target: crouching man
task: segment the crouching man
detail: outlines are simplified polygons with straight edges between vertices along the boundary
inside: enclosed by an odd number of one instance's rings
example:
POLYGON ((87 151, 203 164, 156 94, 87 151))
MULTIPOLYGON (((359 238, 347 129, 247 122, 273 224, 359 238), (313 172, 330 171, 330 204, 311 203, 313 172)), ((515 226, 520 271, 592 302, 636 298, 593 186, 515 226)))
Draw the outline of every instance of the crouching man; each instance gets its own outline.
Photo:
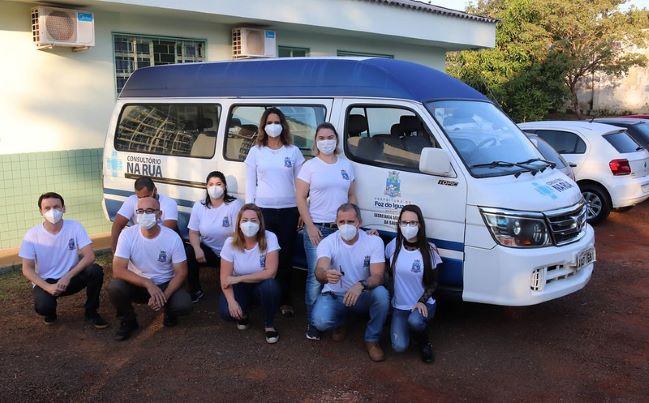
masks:
POLYGON ((138 199, 136 214, 137 225, 124 229, 119 236, 113 262, 113 280, 108 288, 111 301, 117 310, 117 314, 121 319, 121 325, 114 338, 121 341, 129 338, 138 325, 132 302, 145 304, 155 311, 164 310, 163 326, 172 327, 177 324, 177 316, 188 314, 192 306, 189 294, 181 287, 187 275, 186 257, 182 241, 178 234, 172 230, 159 224, 161 214, 159 201, 151 197, 138 199))
POLYGON ((347 202, 338 208, 336 216, 338 231, 331 234, 321 241, 317 248, 316 277, 324 286, 314 305, 312 313, 313 325, 322 332, 334 328, 333 339, 337 341, 344 339, 345 329, 345 321, 348 313, 370 313, 365 333, 365 342, 370 359, 374 361, 384 361, 384 354, 379 344, 381 334, 389 309, 389 293, 382 285, 384 273, 385 259, 383 253, 384 244, 380 237, 367 234, 359 228, 361 224, 360 209, 355 205, 347 202))
POLYGON ((38 207, 44 221, 29 230, 24 237, 18 254, 22 259, 22 273, 33 285, 35 311, 42 316, 45 324, 50 325, 57 321, 57 298, 74 294, 86 288, 85 319, 98 328, 106 328, 109 324, 97 314, 101 289, 103 282, 103 268, 94 263, 95 257, 90 238, 81 224, 71 220, 62 220, 65 209, 63 197, 53 191, 41 195, 38 200, 38 207))

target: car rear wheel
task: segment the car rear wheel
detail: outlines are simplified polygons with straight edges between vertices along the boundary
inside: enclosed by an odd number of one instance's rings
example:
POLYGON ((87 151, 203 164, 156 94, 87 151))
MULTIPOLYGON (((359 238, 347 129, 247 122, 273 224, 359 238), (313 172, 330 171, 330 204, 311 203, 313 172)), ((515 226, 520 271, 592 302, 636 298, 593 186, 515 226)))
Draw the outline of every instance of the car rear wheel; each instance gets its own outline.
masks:
POLYGON ((583 197, 587 204, 587 220, 589 223, 594 225, 601 222, 607 218, 610 212, 611 208, 608 201, 608 198, 605 192, 600 186, 589 184, 581 186, 581 190, 583 197))

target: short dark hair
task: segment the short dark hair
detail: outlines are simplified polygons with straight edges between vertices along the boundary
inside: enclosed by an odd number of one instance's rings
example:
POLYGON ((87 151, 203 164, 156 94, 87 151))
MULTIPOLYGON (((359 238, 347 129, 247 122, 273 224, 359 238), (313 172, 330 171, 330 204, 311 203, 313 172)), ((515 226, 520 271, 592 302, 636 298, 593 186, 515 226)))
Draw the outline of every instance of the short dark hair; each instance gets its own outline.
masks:
POLYGON ((348 212, 346 211, 354 210, 357 218, 360 222, 361 220, 361 213, 360 209, 356 204, 352 203, 344 203, 338 208, 336 212, 336 216, 341 212, 348 212))
POLYGON ((135 180, 134 187, 137 192, 143 188, 147 188, 147 190, 152 191, 154 190, 155 186, 154 182, 153 181, 150 177, 142 176, 135 180))
POLYGON ((38 205, 39 211, 41 208, 41 204, 43 199, 51 198, 55 198, 60 200, 63 207, 65 206, 63 197, 59 194, 54 192, 48 192, 41 194, 38 200, 38 205))

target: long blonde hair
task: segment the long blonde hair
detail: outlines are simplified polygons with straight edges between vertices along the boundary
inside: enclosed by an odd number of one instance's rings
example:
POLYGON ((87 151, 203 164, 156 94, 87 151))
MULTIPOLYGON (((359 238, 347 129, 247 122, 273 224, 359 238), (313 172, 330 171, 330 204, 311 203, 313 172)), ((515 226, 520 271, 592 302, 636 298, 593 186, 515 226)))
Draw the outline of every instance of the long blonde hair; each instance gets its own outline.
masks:
POLYGON ((250 210, 255 212, 259 221, 259 230, 257 233, 256 238, 260 251, 265 251, 267 247, 267 242, 265 232, 265 227, 262 213, 260 208, 253 203, 247 203, 242 207, 237 216, 235 232, 233 234, 233 240, 232 245, 237 249, 241 251, 245 250, 245 237, 240 228, 241 220, 244 212, 250 210))

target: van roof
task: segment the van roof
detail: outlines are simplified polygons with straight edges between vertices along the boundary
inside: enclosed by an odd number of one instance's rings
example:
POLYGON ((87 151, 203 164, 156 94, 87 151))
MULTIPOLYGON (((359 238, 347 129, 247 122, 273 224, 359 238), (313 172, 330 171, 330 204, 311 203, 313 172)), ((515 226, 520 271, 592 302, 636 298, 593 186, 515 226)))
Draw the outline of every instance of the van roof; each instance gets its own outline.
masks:
POLYGON ((120 98, 145 97, 309 97, 354 96, 408 99, 421 102, 443 99, 464 99, 488 101, 486 97, 466 84, 438 70, 412 62, 383 58, 280 58, 217 62, 193 63, 157 66, 138 69, 130 77, 120 94, 120 98))

